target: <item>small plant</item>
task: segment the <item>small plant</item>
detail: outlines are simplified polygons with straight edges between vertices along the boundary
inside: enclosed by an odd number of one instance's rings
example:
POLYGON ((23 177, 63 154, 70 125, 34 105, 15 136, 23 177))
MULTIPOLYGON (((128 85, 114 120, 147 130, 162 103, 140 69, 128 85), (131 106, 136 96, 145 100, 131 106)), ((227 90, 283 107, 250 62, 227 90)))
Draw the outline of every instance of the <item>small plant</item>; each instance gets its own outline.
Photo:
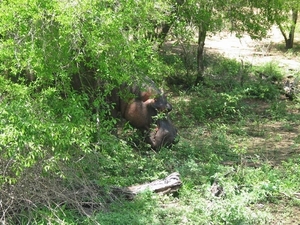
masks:
POLYGON ((283 80, 284 76, 284 74, 282 70, 279 66, 277 62, 272 61, 256 67, 257 74, 258 76, 262 81, 265 80, 269 82, 279 82, 283 80))
POLYGON ((283 124, 283 130, 287 132, 291 132, 295 130, 293 123, 289 122, 287 122, 283 124))
POLYGON ((214 58, 210 66, 209 65, 205 73, 206 81, 207 85, 212 88, 219 92, 230 92, 236 89, 243 87, 244 83, 248 80, 248 76, 250 67, 248 65, 244 65, 242 61, 240 62, 234 59, 229 59, 222 56, 218 56, 214 58))
POLYGON ((284 118, 287 114, 287 107, 285 102, 281 102, 275 101, 273 102, 272 102, 270 107, 267 111, 271 116, 272 118, 276 120, 277 119, 284 118))
POLYGON ((195 118, 200 121, 208 118, 213 119, 218 117, 222 117, 228 119, 238 118, 242 109, 240 107, 240 102, 243 97, 241 94, 235 92, 225 93, 217 93, 212 90, 205 89, 200 92, 201 93, 197 92, 196 96, 190 102, 192 112, 195 118), (199 97, 197 95, 200 95, 201 99, 199 101, 199 97))
POLYGON ((296 144, 300 144, 300 135, 297 135, 297 136, 294 141, 295 141, 296 144))

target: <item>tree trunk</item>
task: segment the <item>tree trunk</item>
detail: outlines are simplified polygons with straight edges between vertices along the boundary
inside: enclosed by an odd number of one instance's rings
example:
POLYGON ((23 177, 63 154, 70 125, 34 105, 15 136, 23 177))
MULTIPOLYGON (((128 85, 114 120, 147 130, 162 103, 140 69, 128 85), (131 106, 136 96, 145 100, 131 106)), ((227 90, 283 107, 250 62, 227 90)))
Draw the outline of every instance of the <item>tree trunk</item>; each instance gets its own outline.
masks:
POLYGON ((203 72, 204 74, 204 48, 206 36, 207 31, 207 27, 204 23, 200 23, 198 27, 198 38, 197 57, 197 75, 195 83, 196 86, 199 83, 203 83, 204 81, 203 72))
POLYGON ((294 41, 294 37, 296 25, 298 17, 298 10, 292 9, 292 24, 289 34, 289 40, 287 44, 286 42, 286 48, 293 48, 294 41))
POLYGON ((184 0, 176 0, 176 4, 174 4, 173 9, 170 14, 171 18, 168 22, 160 24, 155 26, 155 33, 156 39, 158 39, 160 43, 160 48, 163 43, 164 43, 165 39, 168 34, 171 27, 176 20, 177 16, 179 12, 178 12, 180 8, 185 2, 184 0))
POLYGON ((156 32, 155 37, 157 41, 158 39, 159 44, 159 48, 161 48, 162 45, 165 41, 165 39, 168 34, 172 24, 173 24, 174 21, 170 21, 172 22, 162 24, 159 26, 158 26, 155 28, 156 32))
POLYGON ((293 47, 294 41, 294 37, 296 25, 298 17, 298 10, 294 9, 292 9, 292 24, 289 30, 289 32, 288 37, 285 33, 283 28, 281 24, 278 24, 278 25, 283 36, 285 41, 286 47, 286 49, 292 49, 293 47))

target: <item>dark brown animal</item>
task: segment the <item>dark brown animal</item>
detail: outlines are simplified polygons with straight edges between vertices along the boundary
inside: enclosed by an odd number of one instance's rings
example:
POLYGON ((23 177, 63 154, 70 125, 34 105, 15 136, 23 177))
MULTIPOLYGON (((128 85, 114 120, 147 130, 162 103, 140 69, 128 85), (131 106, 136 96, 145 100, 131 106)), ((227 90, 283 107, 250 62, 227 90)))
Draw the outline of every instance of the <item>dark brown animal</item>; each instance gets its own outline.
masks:
MULTIPOLYGON (((166 97, 160 89, 156 87, 155 83, 147 77, 142 81, 130 86, 125 84, 118 90, 114 90, 112 101, 115 105, 114 110, 121 113, 122 117, 129 121, 130 124, 136 128, 143 130, 149 130, 151 125, 153 121, 152 117, 156 115, 161 112, 166 113, 170 112, 172 109, 172 105, 168 102, 166 97)), ((117 114, 114 111, 113 115, 117 114)))
POLYGON ((157 88, 155 84, 149 77, 145 77, 142 81, 130 87, 130 92, 134 94, 135 96, 135 100, 140 100, 144 102, 145 102, 150 99, 154 100, 146 103, 152 107, 161 112, 169 112, 173 109, 170 103, 168 103, 167 99, 163 92, 158 88, 157 88))
POLYGON ((157 150, 164 146, 167 147, 172 146, 170 145, 175 144, 178 142, 177 133, 177 129, 173 126, 171 122, 168 118, 163 118, 165 119, 161 119, 157 120, 155 128, 151 129, 150 133, 147 140, 146 141, 150 144, 153 149, 157 149, 157 150))
POLYGON ((122 101, 121 106, 121 115, 134 127, 143 130, 149 130, 151 125, 153 121, 152 117, 156 115, 157 115, 157 109, 152 106, 154 101, 156 100, 153 99, 149 99, 144 102, 138 99, 134 99, 129 102, 126 102, 122 101))
POLYGON ((158 149, 162 146, 169 145, 175 142, 175 140, 177 133, 176 128, 172 124, 169 119, 163 120, 165 119, 159 120, 155 123, 154 122, 153 117, 160 113, 164 113, 166 114, 172 110, 172 106, 168 102, 166 97, 161 90, 158 89, 152 80, 147 77, 141 82, 131 86, 123 85, 120 90, 115 90, 112 96, 112 101, 115 105, 114 110, 120 112, 123 118, 124 118, 134 127, 142 131, 147 135, 146 140, 154 149, 158 149), (157 130, 155 133, 150 129, 153 124, 156 126, 157 130))

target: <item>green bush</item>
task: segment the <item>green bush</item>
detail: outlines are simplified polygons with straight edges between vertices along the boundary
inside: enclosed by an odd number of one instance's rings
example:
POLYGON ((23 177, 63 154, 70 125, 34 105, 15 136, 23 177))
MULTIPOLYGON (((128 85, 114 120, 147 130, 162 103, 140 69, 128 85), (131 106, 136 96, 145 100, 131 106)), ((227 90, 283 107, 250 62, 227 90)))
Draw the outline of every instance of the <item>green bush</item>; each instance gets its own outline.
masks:
POLYGON ((246 84, 243 90, 240 91, 245 95, 245 97, 262 99, 265 100, 273 100, 278 99, 282 91, 280 88, 281 84, 278 85, 271 82, 267 80, 261 80, 259 81, 253 82, 246 84))
POLYGON ((283 70, 279 67, 278 62, 272 61, 267 63, 254 67, 254 71, 256 72, 258 77, 263 80, 267 80, 270 82, 275 82, 282 81, 284 77, 284 75, 283 70))
POLYGON ((190 104, 191 111, 193 115, 196 120, 201 121, 207 119, 212 119, 222 117, 229 119, 235 118, 239 116, 241 112, 240 103, 244 96, 242 94, 235 91, 227 93, 218 93, 211 89, 199 86, 194 88, 195 93, 195 97, 191 97, 190 104))
POLYGON ((1 80, 4 93, 1 97, 0 130, 1 130, 0 143, 1 147, 2 163, 7 163, 7 169, 1 177, 1 185, 7 182, 12 183, 16 182, 26 168, 32 167, 37 163, 43 162, 45 171, 53 169, 57 161, 64 160, 68 161, 72 155, 82 152, 88 153, 91 149, 92 138, 95 131, 96 127, 90 119, 90 113, 85 107, 87 104, 87 98, 83 95, 72 94, 72 98, 64 99, 61 98, 58 91, 54 88, 50 88, 38 94, 38 98, 32 97, 34 94, 27 88, 22 85, 13 84, 2 79, 1 80), (13 160, 13 164, 8 163, 13 160))
POLYGON ((213 89, 218 92, 230 92, 242 88, 245 84, 247 82, 251 79, 251 75, 252 65, 235 59, 230 59, 220 55, 208 55, 206 60, 208 61, 207 68, 205 71, 205 84, 209 87, 213 89))
POLYGON ((282 70, 278 65, 279 64, 275 62, 271 62, 258 66, 252 68, 254 74, 252 78, 247 82, 245 86, 244 93, 246 96, 253 97, 261 99, 269 100, 273 100, 279 97, 283 90, 282 89, 282 83, 281 83, 284 77, 284 74, 282 70))
POLYGON ((186 106, 180 108, 188 108, 196 120, 201 122, 207 119, 211 119, 222 118, 227 120, 240 118, 241 114, 245 112, 246 109, 243 101, 247 99, 252 99, 273 100, 278 99, 282 91, 280 89, 281 85, 282 73, 278 68, 277 64, 273 63, 256 68, 245 66, 234 60, 225 59, 221 57, 217 57, 218 63, 215 67, 214 63, 208 69, 205 79, 205 84, 203 85, 193 86, 188 93, 191 97, 187 103, 186 99, 176 104, 182 104, 186 106), (256 69, 267 72, 273 76, 269 75, 270 79, 262 79, 253 74, 256 69), (221 74, 223 70, 224 74, 221 74))

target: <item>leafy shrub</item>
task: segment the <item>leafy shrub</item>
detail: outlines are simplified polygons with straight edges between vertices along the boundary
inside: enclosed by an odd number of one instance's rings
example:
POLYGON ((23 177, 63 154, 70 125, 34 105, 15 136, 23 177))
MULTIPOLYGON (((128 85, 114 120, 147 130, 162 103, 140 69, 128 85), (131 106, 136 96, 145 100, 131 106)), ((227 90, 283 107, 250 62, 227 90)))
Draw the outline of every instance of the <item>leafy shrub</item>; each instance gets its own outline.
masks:
MULTIPOLYGON (((86 181, 87 177, 92 180, 100 176, 94 172, 100 171, 98 164, 90 158, 98 159, 99 155, 95 154, 95 134, 100 132, 100 138, 96 141, 100 142, 110 137, 109 131, 111 123, 107 122, 98 128, 92 119, 91 112, 87 109, 88 101, 87 96, 71 93, 69 98, 61 98, 61 92, 54 88, 47 88, 36 94, 33 89, 21 84, 15 84, 1 77, 0 82, 1 89, 0 106, 0 135, 1 167, 5 169, 0 172, 0 195, 3 202, 1 206, 2 218, 6 220, 21 218, 20 212, 30 214, 32 209, 45 206, 44 204, 73 204, 70 195, 73 186, 90 186, 92 181, 86 181), (71 185, 64 187, 68 181, 71 185), (89 171, 89 175, 84 173, 89 171), (59 195, 52 193, 61 193, 59 195)), ((83 196, 77 196, 78 201, 83 196)), ((99 117, 100 121, 106 119, 99 117)))
POLYGON ((254 67, 253 66, 252 70, 255 75, 253 75, 252 79, 248 80, 245 85, 244 93, 246 96, 258 98, 260 99, 271 100, 278 98, 283 90, 281 90, 282 86, 282 81, 284 77, 284 74, 281 68, 279 68, 278 63, 272 62, 258 66, 254 67))
POLYGON ((220 57, 216 57, 210 66, 206 71, 205 81, 205 85, 193 86, 189 91, 190 97, 189 102, 182 98, 182 102, 177 102, 178 105, 182 104, 182 109, 189 109, 189 110, 197 121, 202 121, 208 119, 224 118, 229 119, 240 118, 241 113, 245 111, 244 107, 242 103, 244 99, 251 98, 257 98, 265 100, 273 100, 278 98, 281 93, 278 83, 274 83, 275 76, 279 80, 282 75, 276 64, 268 64, 268 66, 259 67, 262 71, 266 71, 270 74, 272 74, 273 79, 264 79, 251 75, 257 69, 233 60, 220 57))
POLYGON ((282 70, 279 66, 277 62, 272 61, 255 67, 253 68, 256 72, 260 79, 269 81, 270 82, 279 82, 283 80, 284 76, 284 74, 282 70))
POLYGON ((50 170, 55 165, 57 160, 69 160, 72 155, 81 151, 86 153, 90 151, 92 141, 93 133, 95 133, 95 125, 89 120, 90 112, 84 108, 87 103, 87 98, 84 96, 73 94, 72 98, 62 99, 54 88, 50 88, 40 93, 38 98, 31 97, 32 94, 29 89, 21 85, 14 85, 3 80, 1 81, 7 84, 4 86, 6 93, 2 96, 0 117, 1 123, 1 130, 0 143, 2 150, 2 163, 7 163, 7 171, 1 176, 1 184, 7 183, 14 183, 22 174, 24 169, 30 167, 39 162, 44 161, 44 166, 45 170, 50 170), (15 162, 12 164, 8 163, 11 161, 15 162))
POLYGON ((191 111, 194 116, 195 120, 201 121, 209 118, 212 119, 220 117, 223 117, 228 119, 238 117, 241 111, 240 106, 240 102, 244 96, 236 92, 223 93, 219 93, 207 88, 202 88, 199 86, 194 88, 196 96, 190 100, 190 105, 191 111))
POLYGON ((245 95, 249 97, 254 97, 260 99, 269 100, 273 100, 279 97, 280 93, 280 89, 276 86, 272 84, 268 83, 255 83, 253 84, 248 84, 250 85, 246 87, 244 91, 245 95))
POLYGON ((230 92, 237 89, 242 88, 245 82, 249 81, 249 75, 251 71, 251 66, 243 63, 243 61, 240 62, 234 59, 230 59, 219 55, 213 56, 208 56, 209 59, 207 59, 209 63, 205 72, 205 82, 207 86, 213 89, 218 92, 230 92))

